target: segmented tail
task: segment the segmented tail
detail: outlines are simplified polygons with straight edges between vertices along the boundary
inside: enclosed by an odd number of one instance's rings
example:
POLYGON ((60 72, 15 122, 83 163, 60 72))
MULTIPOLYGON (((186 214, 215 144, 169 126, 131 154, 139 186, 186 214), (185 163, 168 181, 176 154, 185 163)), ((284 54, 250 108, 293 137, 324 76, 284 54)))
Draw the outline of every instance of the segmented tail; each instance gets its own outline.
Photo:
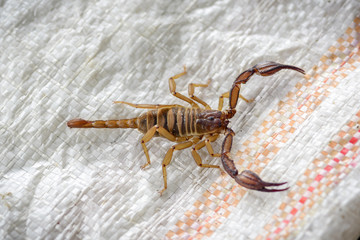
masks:
POLYGON ((138 128, 138 118, 134 118, 132 119, 112 120, 101 120, 89 121, 82 119, 73 119, 67 122, 67 126, 71 128, 138 128))

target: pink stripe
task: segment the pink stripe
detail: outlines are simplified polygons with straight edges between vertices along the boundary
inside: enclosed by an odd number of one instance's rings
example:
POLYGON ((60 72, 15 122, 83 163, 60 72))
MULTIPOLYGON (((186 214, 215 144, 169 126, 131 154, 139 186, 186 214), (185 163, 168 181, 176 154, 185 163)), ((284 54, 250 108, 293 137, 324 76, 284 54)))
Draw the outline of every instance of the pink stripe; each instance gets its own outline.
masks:
POLYGON ((341 154, 346 155, 347 154, 349 150, 348 149, 344 147, 341 151, 341 154))
POLYGON ((325 167, 326 172, 327 171, 328 172, 332 170, 334 168, 332 166, 328 165, 325 167))
POLYGON ((307 199, 308 198, 304 196, 298 201, 302 204, 304 204, 307 199))
POLYGON ((321 180, 324 176, 320 174, 319 174, 315 177, 315 181, 321 181, 321 180))
MULTIPOLYGON (((348 144, 345 145, 349 148, 344 148, 340 151, 341 157, 339 158, 343 159, 345 154, 349 152, 353 147, 356 142, 358 142, 359 139, 360 129, 355 136, 351 138, 348 144)), ((305 196, 311 196, 311 193, 316 189, 312 186, 311 185, 300 199, 298 203, 302 206, 306 201, 309 198, 305 196)), ((325 175, 318 174, 315 178, 314 180, 318 182, 333 168, 329 165, 327 165, 324 169, 326 170, 324 174, 325 175)), ((284 219, 281 224, 285 226, 281 228, 277 228, 274 232, 275 234, 279 234, 290 222, 288 219, 284 219)), ((291 220, 299 211, 299 207, 295 208, 295 206, 290 212, 289 218, 290 216, 291 220)), ((339 163, 340 159, 335 157, 332 161, 336 163, 339 163)), ((353 155, 353 159, 355 159, 358 154, 353 155)), ((339 154, 335 155, 338 156, 339 154)))
POLYGON ((354 144, 359 140, 355 137, 354 137, 349 141, 351 144, 354 144))

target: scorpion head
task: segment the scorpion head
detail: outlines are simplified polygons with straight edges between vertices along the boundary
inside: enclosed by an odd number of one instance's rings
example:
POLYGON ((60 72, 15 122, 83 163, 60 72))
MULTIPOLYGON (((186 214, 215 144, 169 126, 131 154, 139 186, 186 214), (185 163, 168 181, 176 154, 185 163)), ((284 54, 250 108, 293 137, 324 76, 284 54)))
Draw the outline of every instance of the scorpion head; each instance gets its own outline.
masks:
POLYGON ((226 129, 227 126, 229 122, 226 118, 224 118, 223 114, 221 111, 213 110, 207 110, 198 114, 196 121, 196 127, 197 133, 201 134, 214 133, 219 133, 226 129))

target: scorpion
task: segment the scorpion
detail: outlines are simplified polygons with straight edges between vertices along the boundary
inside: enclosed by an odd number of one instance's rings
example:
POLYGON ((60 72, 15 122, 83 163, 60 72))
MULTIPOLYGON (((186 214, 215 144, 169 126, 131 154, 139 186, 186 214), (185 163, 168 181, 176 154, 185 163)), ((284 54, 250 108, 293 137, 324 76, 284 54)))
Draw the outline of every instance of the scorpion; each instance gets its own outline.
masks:
POLYGON ((270 76, 283 69, 289 69, 305 74, 305 71, 300 68, 290 65, 286 65, 273 62, 265 62, 254 66, 241 73, 234 81, 230 91, 222 94, 219 98, 218 110, 214 110, 205 102, 194 95, 196 87, 207 87, 210 82, 210 78, 207 84, 201 84, 189 83, 188 88, 189 98, 176 91, 176 85, 175 80, 187 73, 185 65, 183 72, 169 78, 169 88, 172 95, 190 104, 192 107, 185 107, 181 105, 173 104, 169 105, 153 104, 137 104, 121 101, 116 101, 113 103, 121 103, 135 108, 150 109, 136 118, 116 120, 100 120, 90 121, 78 118, 67 122, 67 126, 71 128, 136 128, 144 134, 141 140, 141 144, 147 160, 145 164, 141 166, 142 169, 146 167, 151 163, 146 143, 150 141, 153 137, 162 137, 176 143, 176 144, 169 148, 162 162, 162 168, 164 187, 160 192, 160 196, 167 188, 167 166, 171 163, 174 150, 180 150, 192 147, 191 153, 197 165, 204 168, 217 168, 221 170, 220 166, 203 163, 198 151, 205 147, 212 157, 221 157, 221 161, 224 169, 238 184, 248 189, 265 192, 276 192, 288 190, 288 188, 277 189, 276 187, 286 184, 288 182, 275 183, 263 181, 257 174, 249 170, 244 170, 239 174, 234 162, 230 156, 233 139, 235 134, 233 130, 228 127, 229 121, 236 113, 236 107, 239 97, 247 102, 252 102, 240 94, 241 84, 246 84, 249 79, 255 74, 262 76, 270 76), (221 149, 221 153, 214 153, 211 143, 215 141, 220 135, 224 133, 225 137, 221 149), (229 109, 222 111, 224 98, 229 98, 229 109), (204 108, 199 107, 200 103, 204 108))

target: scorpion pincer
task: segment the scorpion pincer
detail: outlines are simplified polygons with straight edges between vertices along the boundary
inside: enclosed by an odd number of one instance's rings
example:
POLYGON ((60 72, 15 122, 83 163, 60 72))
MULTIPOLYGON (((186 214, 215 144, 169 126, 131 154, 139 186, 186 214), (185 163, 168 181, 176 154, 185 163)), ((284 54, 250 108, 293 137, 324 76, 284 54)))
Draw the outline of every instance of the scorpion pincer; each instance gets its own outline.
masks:
POLYGON ((289 65, 285 65, 273 62, 266 62, 264 63, 255 65, 242 73, 237 77, 232 86, 230 91, 225 93, 220 96, 219 101, 218 110, 214 110, 205 102, 194 95, 195 87, 208 87, 210 79, 207 84, 200 84, 190 83, 188 89, 189 97, 184 96, 176 91, 175 79, 179 78, 186 73, 186 66, 183 72, 174 76, 169 79, 169 87, 171 94, 180 99, 189 103, 192 107, 185 107, 181 105, 174 104, 170 105, 135 104, 122 101, 116 101, 113 103, 122 103, 136 108, 151 109, 135 118, 116 120, 99 120, 91 121, 80 119, 74 119, 67 122, 68 127, 73 128, 136 128, 145 135, 141 138, 141 144, 145 154, 147 161, 142 167, 143 169, 151 163, 148 150, 145 144, 154 137, 160 136, 176 143, 166 153, 162 163, 164 187, 160 192, 161 195, 167 188, 167 174, 166 167, 170 164, 174 150, 180 150, 192 147, 191 150, 192 155, 197 165, 206 168, 221 168, 217 165, 205 164, 198 153, 204 146, 212 157, 220 157, 225 171, 240 185, 249 189, 266 192, 286 191, 288 188, 277 189, 272 187, 281 186, 287 182, 273 183, 263 181, 257 174, 249 170, 244 170, 239 174, 234 162, 230 157, 230 153, 235 132, 228 127, 229 121, 236 113, 235 109, 239 98, 247 102, 251 102, 240 94, 240 90, 241 84, 245 84, 255 73, 262 76, 270 76, 283 69, 289 69, 305 74, 305 71, 297 67, 289 65), (211 143, 218 138, 220 134, 225 134, 225 138, 222 145, 221 154, 214 153, 211 143), (229 109, 222 111, 224 98, 229 98, 229 109))

